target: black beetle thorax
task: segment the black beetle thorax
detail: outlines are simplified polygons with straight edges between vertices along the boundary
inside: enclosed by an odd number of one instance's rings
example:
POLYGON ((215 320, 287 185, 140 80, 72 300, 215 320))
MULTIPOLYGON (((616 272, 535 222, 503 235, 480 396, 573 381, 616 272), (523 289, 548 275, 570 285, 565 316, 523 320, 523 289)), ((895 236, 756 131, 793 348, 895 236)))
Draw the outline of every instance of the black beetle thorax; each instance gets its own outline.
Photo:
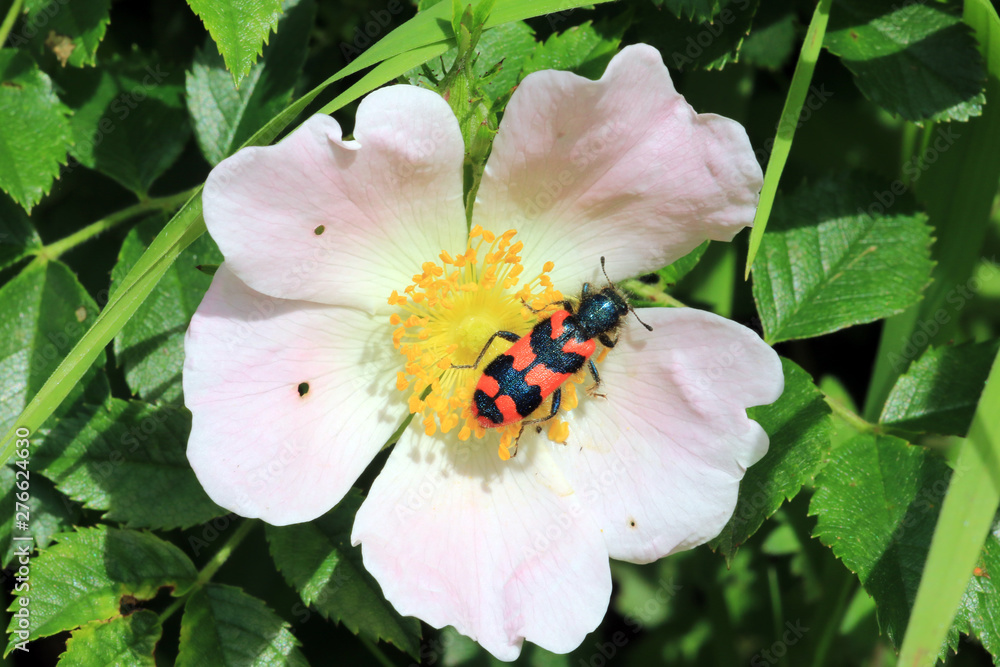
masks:
POLYGON ((613 288, 609 287, 596 294, 583 299, 575 316, 576 321, 588 338, 593 338, 616 329, 620 324, 621 318, 629 312, 627 303, 613 288))

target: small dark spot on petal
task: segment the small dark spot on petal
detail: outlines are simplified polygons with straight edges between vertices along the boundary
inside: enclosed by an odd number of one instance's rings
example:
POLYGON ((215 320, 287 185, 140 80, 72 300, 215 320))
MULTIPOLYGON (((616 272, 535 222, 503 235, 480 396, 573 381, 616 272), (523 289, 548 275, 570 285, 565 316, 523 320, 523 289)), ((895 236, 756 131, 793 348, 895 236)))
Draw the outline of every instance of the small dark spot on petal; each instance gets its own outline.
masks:
POLYGON ((659 283, 660 279, 659 275, 655 273, 651 273, 639 277, 639 281, 645 284, 649 284, 651 285, 659 283))
POLYGON ((318 236, 319 235, 323 234, 325 230, 325 226, 323 225, 318 225, 314 230, 314 234, 318 236))
POLYGON ((300 396, 305 396, 308 392, 310 388, 308 382, 303 382, 298 385, 298 392, 300 396))
POLYGON ((628 524, 630 528, 635 528, 636 526, 636 521, 632 518, 631 517, 628 521, 628 524))

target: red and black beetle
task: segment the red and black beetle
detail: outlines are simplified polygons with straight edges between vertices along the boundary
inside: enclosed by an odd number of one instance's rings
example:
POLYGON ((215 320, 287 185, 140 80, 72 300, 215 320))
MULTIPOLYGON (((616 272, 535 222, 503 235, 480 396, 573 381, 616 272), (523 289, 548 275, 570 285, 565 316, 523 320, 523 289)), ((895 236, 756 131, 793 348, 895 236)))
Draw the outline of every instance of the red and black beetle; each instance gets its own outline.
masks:
MULTIPOLYGON (((589 283, 584 284, 576 313, 571 302, 567 300, 558 302, 563 308, 535 325, 531 331, 522 337, 511 331, 498 331, 491 336, 474 364, 452 368, 477 368, 496 337, 515 343, 488 364, 478 382, 472 398, 472 411, 480 425, 486 428, 498 428, 522 421, 539 407, 546 397, 552 395, 550 415, 522 422, 522 432, 525 425, 547 421, 556 415, 560 407, 562 383, 588 363, 595 382, 588 390, 592 393, 601 383, 600 377, 592 358, 598 340, 606 347, 613 348, 618 340, 617 332, 628 313, 634 311, 618 288, 608 279, 608 286, 596 293, 591 293, 589 283)), ((606 260, 601 256, 602 272, 606 260)), ((640 321, 649 331, 653 329, 640 321)))

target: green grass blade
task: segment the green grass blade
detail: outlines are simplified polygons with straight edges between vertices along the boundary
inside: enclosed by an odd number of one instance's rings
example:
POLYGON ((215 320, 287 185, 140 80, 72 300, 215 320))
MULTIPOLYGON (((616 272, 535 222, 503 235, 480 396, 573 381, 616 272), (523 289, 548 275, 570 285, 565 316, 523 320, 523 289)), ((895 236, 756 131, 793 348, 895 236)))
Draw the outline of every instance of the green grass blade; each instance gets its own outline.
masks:
POLYGON ((932 249, 932 257, 937 263, 933 275, 934 281, 926 291, 923 301, 905 312, 887 320, 884 326, 864 410, 865 419, 876 422, 895 381, 927 347, 948 342, 956 333, 961 309, 966 305, 970 279, 980 256, 989 219, 990 210, 1000 177, 1000 116, 1000 21, 989 2, 977 0, 965 4, 964 18, 973 28, 987 63, 986 103, 981 116, 964 123, 944 123, 927 129, 914 143, 919 155, 926 156, 928 164, 922 167, 917 162, 908 162, 903 171, 914 178, 913 186, 918 199, 925 206, 938 238, 932 249))
POLYGON ((956 469, 944 500, 920 583, 898 662, 899 667, 934 665, 960 602, 967 588, 1000 501, 1000 422, 995 418, 1000 412, 1000 354, 998 354, 976 411, 968 437, 963 441, 956 464, 956 469))
POLYGON ((759 202, 750 236, 744 279, 748 278, 766 228, 782 173, 788 157, 801 112, 806 99, 825 34, 832 0, 820 0, 811 19, 793 76, 779 122, 772 151, 768 160, 759 202))

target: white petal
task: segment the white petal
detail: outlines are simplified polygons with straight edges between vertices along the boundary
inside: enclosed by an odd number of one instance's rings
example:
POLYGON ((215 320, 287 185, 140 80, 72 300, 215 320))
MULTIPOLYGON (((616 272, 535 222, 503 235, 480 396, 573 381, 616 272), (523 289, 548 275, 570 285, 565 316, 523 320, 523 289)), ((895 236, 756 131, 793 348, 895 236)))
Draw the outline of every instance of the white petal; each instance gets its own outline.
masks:
POLYGON ((599 256, 606 256, 611 278, 623 278, 656 270, 676 260, 707 239, 729 240, 742 228, 752 223, 763 176, 743 127, 734 121, 711 114, 697 114, 675 90, 658 50, 645 45, 628 46, 613 58, 601 80, 591 81, 568 72, 544 71, 531 74, 517 88, 506 109, 477 198, 473 222, 498 230, 517 228, 524 244, 523 262, 530 276, 548 259, 556 264, 551 276, 556 286, 573 285, 600 277, 599 256))
POLYGON ((428 90, 402 85, 379 89, 360 102, 353 141, 343 141, 339 124, 328 116, 313 116, 276 146, 243 149, 218 165, 207 179, 203 201, 206 224, 232 271, 254 290, 277 297, 356 307, 369 311, 385 302, 393 289, 402 291, 426 261, 436 261, 442 250, 455 254, 466 248, 466 224, 462 201, 463 142, 454 116, 443 98, 428 90))
POLYGON ((599 367, 605 398, 585 398, 569 416, 571 438, 556 454, 578 493, 583 496, 599 521, 612 558, 647 563, 673 552, 701 544, 717 535, 734 512, 739 483, 746 469, 767 453, 768 436, 745 412, 747 407, 775 402, 783 389, 783 375, 777 354, 752 331, 729 320, 697 309, 642 309, 639 315, 655 329, 649 333, 632 322, 618 344, 599 367))
POLYGON ((488 440, 459 443, 452 437, 446 443, 422 435, 412 438, 407 434, 396 447, 356 517, 352 542, 361 543, 365 567, 377 578, 387 598, 401 614, 417 616, 436 628, 450 625, 475 640, 498 659, 515 660, 524 639, 561 654, 576 648, 604 617, 611 594, 609 559, 598 529, 574 497, 544 447, 502 463, 488 440))
POLYGON ((317 518, 337 504, 405 416, 405 406, 394 384, 394 373, 402 358, 392 346, 389 324, 357 310, 267 297, 248 288, 223 265, 195 314, 186 337, 183 382, 185 403, 194 415, 187 456, 207 493, 216 503, 246 517, 259 517, 277 526, 317 518), (308 391, 300 396, 299 383, 308 383, 308 391))

